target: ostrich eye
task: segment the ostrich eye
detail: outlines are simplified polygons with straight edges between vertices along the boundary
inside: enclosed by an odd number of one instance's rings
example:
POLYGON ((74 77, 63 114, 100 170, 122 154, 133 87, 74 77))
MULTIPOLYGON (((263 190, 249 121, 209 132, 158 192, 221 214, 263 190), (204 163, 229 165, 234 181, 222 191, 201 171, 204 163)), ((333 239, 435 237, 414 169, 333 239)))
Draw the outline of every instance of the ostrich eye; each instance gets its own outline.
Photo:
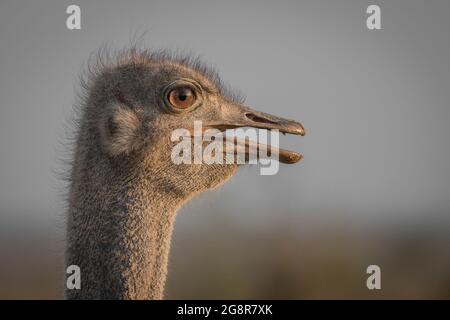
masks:
POLYGON ((180 86, 182 87, 177 87, 171 90, 168 94, 167 98, 169 102, 174 108, 181 109, 187 109, 193 105, 196 101, 196 95, 193 89, 187 86, 180 86))

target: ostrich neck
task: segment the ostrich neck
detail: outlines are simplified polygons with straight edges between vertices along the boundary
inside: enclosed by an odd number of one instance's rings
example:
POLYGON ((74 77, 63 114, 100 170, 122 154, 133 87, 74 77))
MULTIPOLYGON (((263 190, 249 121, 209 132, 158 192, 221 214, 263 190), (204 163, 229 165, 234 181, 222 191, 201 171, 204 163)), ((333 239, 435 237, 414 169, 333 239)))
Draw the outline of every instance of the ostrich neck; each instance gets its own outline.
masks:
MULTIPOLYGON (((68 243, 66 257, 67 265, 75 264, 79 266, 81 271, 81 290, 66 290, 66 296, 70 298, 93 299, 162 299, 167 271, 167 265, 171 239, 176 213, 183 201, 181 197, 155 183, 156 179, 150 181, 143 177, 142 178, 122 179, 118 182, 112 183, 105 178, 100 184, 75 182, 72 187, 68 226, 68 243)), ((92 181, 103 180, 91 176, 92 181)))

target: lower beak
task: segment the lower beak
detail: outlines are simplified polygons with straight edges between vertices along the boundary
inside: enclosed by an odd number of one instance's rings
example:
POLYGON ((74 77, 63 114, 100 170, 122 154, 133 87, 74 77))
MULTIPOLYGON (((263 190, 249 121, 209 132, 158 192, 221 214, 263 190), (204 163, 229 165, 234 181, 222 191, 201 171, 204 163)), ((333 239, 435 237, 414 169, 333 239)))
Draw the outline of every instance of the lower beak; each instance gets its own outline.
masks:
MULTIPOLYGON (((210 128, 215 128, 224 131, 230 129, 244 127, 251 127, 261 129, 274 130, 278 130, 283 133, 304 136, 306 131, 300 122, 253 110, 249 107, 232 104, 226 105, 226 112, 222 119, 209 122, 205 125, 210 128)), ((277 157, 281 163, 292 164, 301 160, 302 155, 296 152, 273 147, 250 141, 243 139, 235 138, 236 152, 245 152, 247 156, 252 154, 259 156, 259 150, 263 148, 268 151, 271 157, 277 157)))

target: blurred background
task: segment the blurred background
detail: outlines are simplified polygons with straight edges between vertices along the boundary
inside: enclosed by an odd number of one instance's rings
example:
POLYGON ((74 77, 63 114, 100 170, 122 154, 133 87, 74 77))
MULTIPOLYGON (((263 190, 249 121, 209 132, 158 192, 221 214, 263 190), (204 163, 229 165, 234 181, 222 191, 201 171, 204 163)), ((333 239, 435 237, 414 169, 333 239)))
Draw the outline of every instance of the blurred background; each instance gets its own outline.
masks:
POLYGON ((1 0, 0 5, 0 298, 61 299, 63 290, 64 208, 64 184, 57 176, 64 168, 62 159, 67 158, 66 139, 80 73, 89 56, 105 43, 119 49, 129 44, 134 35, 146 31, 144 41, 150 48, 182 50, 199 54, 216 67, 225 81, 245 94, 247 104, 259 110, 303 121, 308 133, 304 138, 281 137, 281 146, 302 152, 305 157, 299 165, 281 166, 275 176, 260 176, 258 166, 245 166, 231 181, 217 191, 203 194, 183 208, 177 218, 169 266, 167 298, 271 298, 280 299, 317 298, 450 298, 450 18, 450 1, 312 1, 124 1, 51 1, 1 0), (381 30, 366 29, 366 9, 371 3, 381 6, 381 30), (382 290, 368 290, 366 268, 373 263, 381 267, 382 290), (66 9, 71 3, 81 6, 81 30, 68 30, 66 9))

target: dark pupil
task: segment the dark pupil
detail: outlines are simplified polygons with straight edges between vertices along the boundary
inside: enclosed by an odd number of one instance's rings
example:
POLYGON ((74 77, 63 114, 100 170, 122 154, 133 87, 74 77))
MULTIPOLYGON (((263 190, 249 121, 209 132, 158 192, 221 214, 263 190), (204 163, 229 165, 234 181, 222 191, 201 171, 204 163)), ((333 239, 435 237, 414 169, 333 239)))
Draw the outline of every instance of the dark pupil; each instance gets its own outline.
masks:
POLYGON ((185 101, 188 97, 190 94, 189 95, 189 90, 187 89, 183 89, 179 91, 178 97, 180 101, 185 101))

